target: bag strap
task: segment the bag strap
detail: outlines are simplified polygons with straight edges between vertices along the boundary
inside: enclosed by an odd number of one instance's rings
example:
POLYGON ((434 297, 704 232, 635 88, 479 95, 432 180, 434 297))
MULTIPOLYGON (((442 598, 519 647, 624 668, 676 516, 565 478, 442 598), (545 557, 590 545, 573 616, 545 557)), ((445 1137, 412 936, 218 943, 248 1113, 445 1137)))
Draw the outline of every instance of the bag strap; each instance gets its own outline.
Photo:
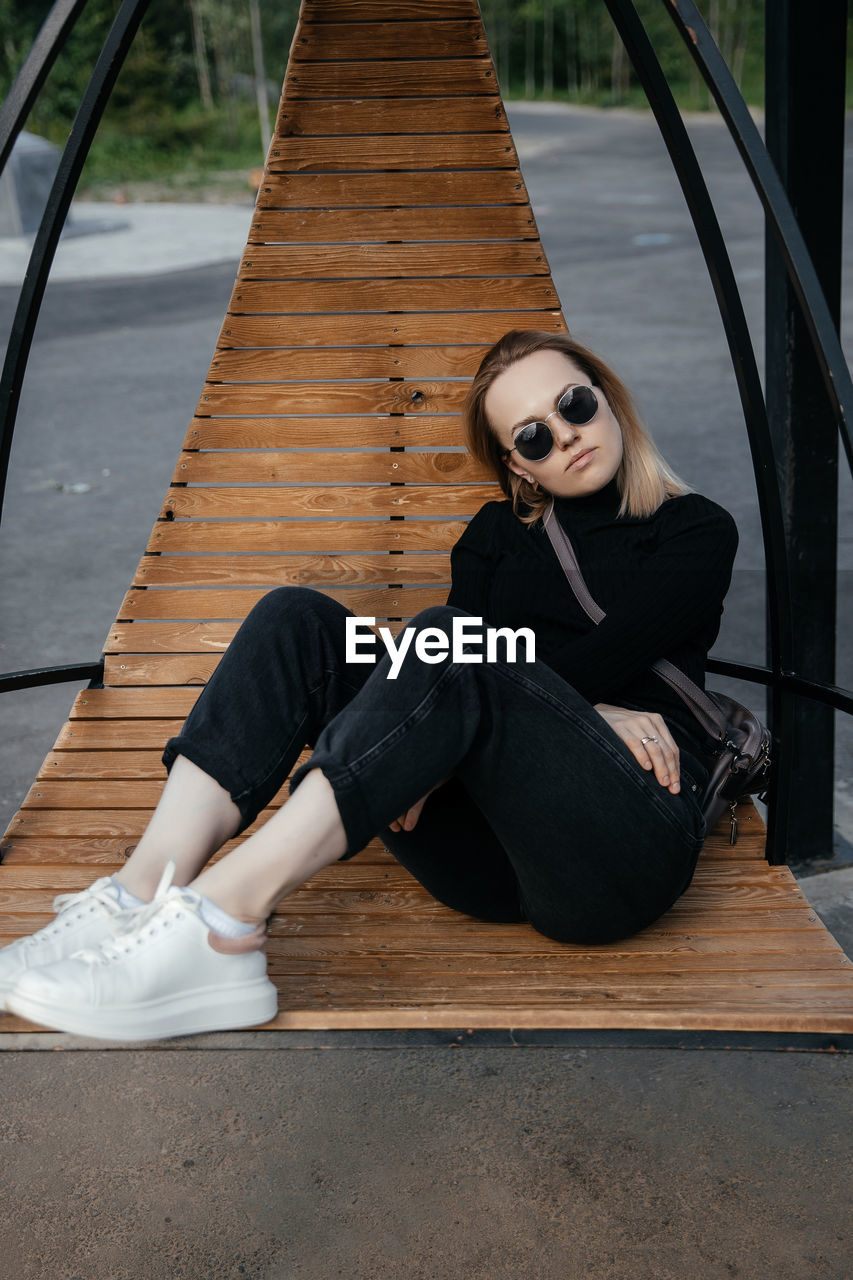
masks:
MULTIPOLYGON (((652 669, 679 695, 707 732, 713 737, 724 741, 727 735, 727 721, 714 701, 677 667, 664 658, 652 663, 652 669)), ((572 590, 584 611, 597 626, 606 615, 591 596, 581 572, 573 546, 567 534, 556 517, 552 499, 543 517, 545 530, 557 555, 572 590)))

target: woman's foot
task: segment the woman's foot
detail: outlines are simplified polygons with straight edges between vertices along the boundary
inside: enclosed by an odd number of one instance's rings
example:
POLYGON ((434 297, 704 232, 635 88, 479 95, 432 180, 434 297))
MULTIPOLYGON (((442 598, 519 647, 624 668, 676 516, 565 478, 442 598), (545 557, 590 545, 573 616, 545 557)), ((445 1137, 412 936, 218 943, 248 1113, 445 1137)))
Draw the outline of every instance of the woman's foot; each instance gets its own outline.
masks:
POLYGON ((111 877, 103 877, 81 892, 57 896, 52 904, 58 916, 49 925, 0 949, 0 1008, 4 1008, 6 999, 25 972, 32 968, 52 964, 68 957, 81 948, 95 946, 129 921, 133 911, 143 904, 135 908, 127 904, 133 898, 120 888, 111 877))
POLYGON ((267 976, 264 952, 265 928, 261 923, 244 937, 232 939, 213 934, 200 915, 203 899, 195 890, 162 885, 153 902, 135 914, 128 928, 69 958, 24 973, 7 999, 9 1011, 50 1028, 103 1039, 133 1041, 246 1027, 269 1021, 277 1011, 277 991, 267 976))

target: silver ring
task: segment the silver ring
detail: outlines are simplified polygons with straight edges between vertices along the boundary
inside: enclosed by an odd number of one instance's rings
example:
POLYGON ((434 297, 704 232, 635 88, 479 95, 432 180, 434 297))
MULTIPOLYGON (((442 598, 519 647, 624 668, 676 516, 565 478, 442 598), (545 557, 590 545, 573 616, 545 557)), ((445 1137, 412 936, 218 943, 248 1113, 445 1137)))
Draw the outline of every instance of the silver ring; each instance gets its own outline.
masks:
POLYGON ((659 739, 655 736, 646 736, 640 739, 643 744, 651 741, 659 744, 659 739))

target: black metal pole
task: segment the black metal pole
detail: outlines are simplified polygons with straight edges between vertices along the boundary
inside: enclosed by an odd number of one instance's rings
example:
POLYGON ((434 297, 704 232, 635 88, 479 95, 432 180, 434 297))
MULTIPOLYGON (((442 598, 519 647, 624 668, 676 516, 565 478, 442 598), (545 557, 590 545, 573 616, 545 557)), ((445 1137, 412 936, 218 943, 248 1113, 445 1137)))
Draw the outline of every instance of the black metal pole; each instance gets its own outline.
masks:
POLYGON ((35 240, 14 320, 0 382, 0 514, 23 379, 41 304, 58 242, 81 171, 108 99, 150 0, 124 0, 107 36, 70 132, 35 240))
POLYGON ((24 63, 0 108, 0 172, 2 172, 20 131, 54 62, 87 0, 56 0, 44 22, 24 63))
MULTIPOLYGON (((766 398, 780 481, 794 614, 794 670, 812 680, 834 684, 835 665, 838 474, 838 428, 820 368, 777 241, 768 226, 765 251, 766 398)), ((824 0, 817 11, 809 0, 776 0, 766 7, 766 141, 812 259, 836 332, 840 319, 847 0, 824 0)), ((778 688, 772 702, 773 733, 792 744, 799 791, 809 803, 791 807, 787 840, 790 856, 798 861, 832 857, 834 785, 834 711, 831 707, 793 697, 778 688)))
MULTIPOLYGON (((632 0, 605 0, 653 111, 683 191, 707 265, 720 312, 743 408, 756 480, 767 569, 771 619, 769 634, 772 651, 769 659, 773 684, 785 670, 790 670, 792 619, 788 590, 786 551, 774 456, 757 364, 743 307, 720 226, 694 150, 665 77, 632 0)), ((771 783, 767 846, 767 858, 774 863, 786 862, 788 852, 784 836, 788 828, 787 809, 794 791, 792 785, 793 761, 781 742, 774 743, 774 769, 771 783)))

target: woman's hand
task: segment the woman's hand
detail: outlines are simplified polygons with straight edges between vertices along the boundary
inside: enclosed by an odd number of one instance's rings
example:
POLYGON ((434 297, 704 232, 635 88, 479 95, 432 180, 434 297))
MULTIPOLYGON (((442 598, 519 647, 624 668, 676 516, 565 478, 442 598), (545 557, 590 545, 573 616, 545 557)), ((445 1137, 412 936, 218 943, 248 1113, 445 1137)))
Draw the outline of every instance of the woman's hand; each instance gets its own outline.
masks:
POLYGON ((445 783, 449 779, 443 778, 434 787, 397 819, 388 824, 391 831, 409 831, 413 829, 419 818, 425 802, 429 795, 445 783))
POLYGON ((594 708, 626 744, 643 768, 654 771, 657 781, 675 795, 680 789, 680 766, 679 751, 661 715, 598 703, 594 708))

